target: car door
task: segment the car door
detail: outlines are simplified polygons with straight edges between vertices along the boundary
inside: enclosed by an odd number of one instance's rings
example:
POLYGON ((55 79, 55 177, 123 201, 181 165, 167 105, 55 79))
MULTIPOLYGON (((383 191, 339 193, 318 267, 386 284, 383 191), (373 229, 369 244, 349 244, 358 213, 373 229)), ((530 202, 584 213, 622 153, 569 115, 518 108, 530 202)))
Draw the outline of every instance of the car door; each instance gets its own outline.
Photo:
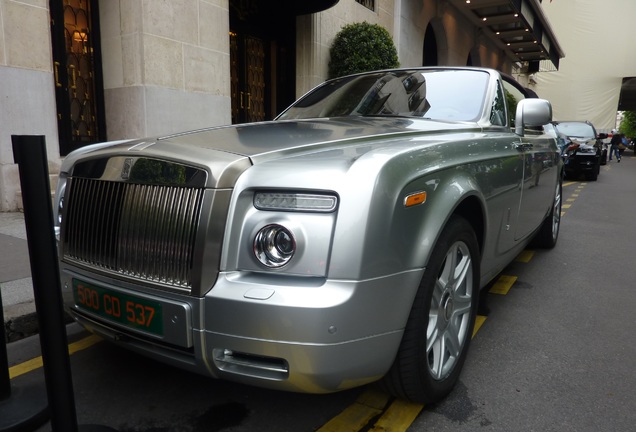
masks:
POLYGON ((515 231, 515 240, 523 239, 534 231, 543 221, 553 202, 555 190, 556 163, 554 145, 553 141, 542 132, 534 131, 527 131, 520 143, 524 156, 523 180, 521 186, 521 198, 518 217, 517 227, 515 231))
MULTIPOLYGON (((525 130, 522 137, 517 136, 519 140, 513 144, 523 161, 522 178, 520 185, 520 202, 515 217, 514 242, 518 241, 528 236, 541 224, 551 206, 554 196, 555 177, 557 173, 558 155, 555 151, 555 144, 553 139, 545 133, 543 127, 525 130)), ((512 79, 503 78, 503 83, 510 124, 514 127, 514 123, 517 103, 521 100, 531 96, 530 92, 512 79)))
MULTIPOLYGON (((489 160, 489 164, 482 164, 476 177, 480 183, 480 187, 487 197, 489 210, 490 224, 497 229, 496 240, 492 251, 493 255, 489 260, 494 271, 499 271, 505 261, 510 250, 516 247, 515 233, 518 222, 524 172, 526 151, 522 145, 521 137, 515 134, 513 125, 514 113, 517 98, 501 85, 502 81, 498 81, 492 104, 490 119, 492 133, 485 136, 488 147, 487 151, 493 158, 489 160)), ((482 273, 488 273, 489 268, 482 268, 482 273)))

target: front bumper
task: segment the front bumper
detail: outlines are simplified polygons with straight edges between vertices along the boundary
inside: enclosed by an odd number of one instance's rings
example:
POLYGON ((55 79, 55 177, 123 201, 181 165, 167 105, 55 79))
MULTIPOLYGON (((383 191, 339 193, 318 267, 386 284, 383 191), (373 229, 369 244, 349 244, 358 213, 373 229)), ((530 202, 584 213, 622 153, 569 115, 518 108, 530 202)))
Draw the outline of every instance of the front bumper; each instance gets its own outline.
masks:
POLYGON ((155 290, 86 272, 81 269, 65 266, 61 270, 65 306, 77 321, 91 331, 149 357, 201 374, 279 390, 324 393, 354 387, 379 379, 388 371, 394 359, 423 270, 416 270, 363 281, 338 281, 315 278, 295 278, 239 273, 221 273, 214 288, 201 298, 155 290), (125 325, 77 304, 77 296, 73 296, 73 279, 101 288, 114 295, 132 296, 161 305, 163 325, 162 334, 155 334, 125 325))
POLYGON ((573 174, 577 174, 592 173, 596 171, 600 163, 600 159, 598 155, 582 156, 576 155, 578 156, 567 158, 565 159, 564 168, 566 173, 573 174))

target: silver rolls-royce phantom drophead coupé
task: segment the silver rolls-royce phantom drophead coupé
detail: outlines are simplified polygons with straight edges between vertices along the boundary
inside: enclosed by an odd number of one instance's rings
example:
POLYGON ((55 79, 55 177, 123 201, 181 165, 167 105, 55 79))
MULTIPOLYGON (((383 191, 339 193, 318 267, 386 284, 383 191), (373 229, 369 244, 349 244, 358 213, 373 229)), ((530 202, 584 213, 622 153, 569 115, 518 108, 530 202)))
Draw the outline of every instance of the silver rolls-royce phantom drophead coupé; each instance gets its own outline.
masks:
POLYGON ((146 139, 97 144, 77 150, 64 159, 56 195, 55 214, 61 281, 66 307, 75 320, 94 333, 153 358, 209 376, 281 390, 320 393, 331 392, 379 381, 388 392, 406 399, 427 403, 442 399, 456 384, 470 344, 480 291, 533 240, 540 247, 554 247, 560 226, 562 160, 554 136, 542 128, 553 119, 550 102, 532 96, 511 78, 491 69, 439 67, 378 71, 331 79, 308 93, 272 121, 211 128, 146 139))

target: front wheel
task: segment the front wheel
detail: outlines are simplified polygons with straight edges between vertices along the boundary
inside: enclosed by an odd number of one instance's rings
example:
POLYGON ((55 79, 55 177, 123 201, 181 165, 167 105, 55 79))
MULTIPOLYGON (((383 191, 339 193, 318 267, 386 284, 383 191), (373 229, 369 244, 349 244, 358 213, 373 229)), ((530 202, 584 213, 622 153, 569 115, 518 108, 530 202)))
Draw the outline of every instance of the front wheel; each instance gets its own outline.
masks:
POLYGON ((549 249, 554 248, 557 242, 560 228, 561 211, 562 203, 562 181, 557 181, 556 189, 552 206, 548 215, 544 220, 541 227, 532 241, 532 245, 536 247, 549 249))
POLYGON ((479 286, 479 247, 474 231, 469 223, 463 217, 453 217, 443 230, 433 250, 416 295, 406 326, 401 344, 393 364, 381 384, 386 391, 398 397, 421 403, 434 403, 445 397, 455 386, 464 363, 472 334, 478 302, 479 286))

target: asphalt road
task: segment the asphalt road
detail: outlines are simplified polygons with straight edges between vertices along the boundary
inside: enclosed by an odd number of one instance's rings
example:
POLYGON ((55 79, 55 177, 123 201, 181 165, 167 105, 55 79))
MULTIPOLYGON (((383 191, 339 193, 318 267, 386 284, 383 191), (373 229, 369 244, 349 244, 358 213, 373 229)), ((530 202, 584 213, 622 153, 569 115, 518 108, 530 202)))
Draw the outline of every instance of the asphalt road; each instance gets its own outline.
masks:
MULTIPOLYGON (((78 423, 106 425, 123 432, 284 431, 537 431, 636 431, 636 343, 636 286, 633 275, 636 233, 636 159, 627 151, 621 163, 612 162, 603 167, 597 182, 566 181, 563 191, 564 205, 560 239, 554 250, 529 251, 502 272, 502 280, 509 281, 507 294, 487 293, 490 311, 475 336, 458 386, 448 398, 434 406, 407 404, 386 397, 371 386, 329 395, 304 395, 276 392, 209 379, 168 367, 90 337, 75 325, 68 326, 70 342, 81 342, 71 359, 78 423)), ((37 336, 8 345, 14 387, 43 380, 41 370, 25 361, 38 356, 39 342, 37 336)))

